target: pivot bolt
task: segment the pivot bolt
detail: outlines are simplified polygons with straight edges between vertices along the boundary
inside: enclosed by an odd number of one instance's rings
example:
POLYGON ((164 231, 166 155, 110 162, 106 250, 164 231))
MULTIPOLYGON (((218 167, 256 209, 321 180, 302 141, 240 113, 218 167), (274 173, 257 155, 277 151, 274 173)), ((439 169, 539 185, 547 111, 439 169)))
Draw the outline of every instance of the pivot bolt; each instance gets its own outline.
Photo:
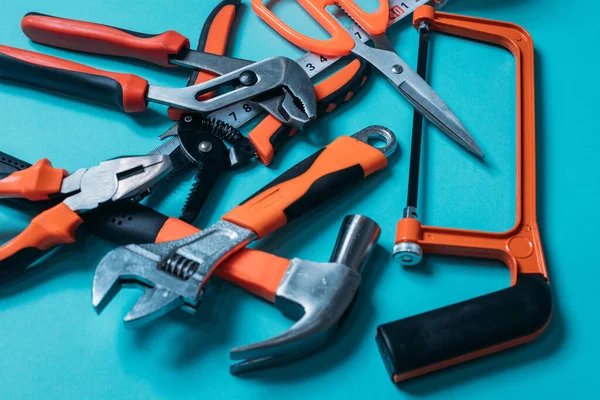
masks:
POLYGON ((422 248, 418 244, 409 242, 400 242, 395 245, 393 251, 393 258, 397 261, 404 266, 413 266, 418 264, 422 259, 422 248))
POLYGON ((403 67, 400 65, 394 65, 392 68, 392 72, 395 74, 401 74, 403 71, 403 67))
POLYGON ((204 141, 200 143, 198 147, 199 151, 203 153, 207 153, 211 151, 213 147, 211 143, 207 141, 204 141))
POLYGON ((254 72, 250 71, 245 71, 240 74, 239 80, 242 85, 246 86, 250 86, 254 85, 258 82, 258 78, 256 74, 254 72))

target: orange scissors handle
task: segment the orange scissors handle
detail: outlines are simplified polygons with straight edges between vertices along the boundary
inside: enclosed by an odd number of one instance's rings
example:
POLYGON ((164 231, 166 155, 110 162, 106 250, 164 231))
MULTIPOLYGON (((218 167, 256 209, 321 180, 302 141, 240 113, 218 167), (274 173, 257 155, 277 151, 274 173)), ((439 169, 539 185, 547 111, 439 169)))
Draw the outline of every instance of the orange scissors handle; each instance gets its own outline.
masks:
POLYGON ((366 12, 358 6, 354 0, 296 0, 332 37, 326 40, 318 40, 299 33, 286 24, 271 11, 267 7, 262 0, 252 0, 252 6, 257 15, 284 38, 299 47, 315 53, 330 56, 342 56, 349 55, 354 47, 354 40, 337 19, 327 10, 328 6, 336 5, 342 8, 353 18, 356 23, 370 35, 377 35, 385 33, 387 27, 389 15, 389 5, 387 0, 379 0, 379 8, 371 13, 366 12))

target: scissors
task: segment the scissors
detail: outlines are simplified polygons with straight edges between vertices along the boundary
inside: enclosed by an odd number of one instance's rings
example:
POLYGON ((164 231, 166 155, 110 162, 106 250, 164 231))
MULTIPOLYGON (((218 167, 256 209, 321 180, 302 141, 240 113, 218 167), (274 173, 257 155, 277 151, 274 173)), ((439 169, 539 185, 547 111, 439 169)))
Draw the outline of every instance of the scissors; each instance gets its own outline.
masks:
POLYGON ((295 45, 309 51, 326 56, 344 56, 352 53, 366 60, 381 72, 419 112, 450 137, 478 157, 484 158, 484 154, 468 131, 456 116, 433 89, 394 51, 385 33, 388 25, 389 11, 388 0, 379 0, 379 8, 371 13, 364 11, 352 0, 296 0, 332 37, 326 40, 319 40, 304 35, 291 28, 269 10, 262 0, 252 0, 252 7, 259 17, 283 37, 295 45), (364 32, 353 35, 347 31, 336 17, 328 11, 327 7, 334 5, 342 8, 364 32), (370 38, 375 47, 368 46, 359 39, 362 34, 370 38))

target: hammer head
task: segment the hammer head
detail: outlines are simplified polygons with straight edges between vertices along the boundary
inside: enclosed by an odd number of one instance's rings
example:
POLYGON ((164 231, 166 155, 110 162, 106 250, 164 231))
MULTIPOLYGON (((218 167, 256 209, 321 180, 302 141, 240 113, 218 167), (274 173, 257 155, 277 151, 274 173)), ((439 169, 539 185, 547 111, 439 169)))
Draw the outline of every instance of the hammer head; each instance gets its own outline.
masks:
POLYGON ((245 360, 231 366, 230 370, 233 375, 284 364, 306 356, 322 347, 334 333, 353 303, 361 281, 361 269, 368 259, 378 240, 380 233, 380 227, 369 218, 359 215, 345 217, 330 263, 320 263, 297 259, 292 260, 276 292, 275 306, 288 316, 299 321, 283 333, 265 341, 233 349, 230 356, 234 360, 245 360))

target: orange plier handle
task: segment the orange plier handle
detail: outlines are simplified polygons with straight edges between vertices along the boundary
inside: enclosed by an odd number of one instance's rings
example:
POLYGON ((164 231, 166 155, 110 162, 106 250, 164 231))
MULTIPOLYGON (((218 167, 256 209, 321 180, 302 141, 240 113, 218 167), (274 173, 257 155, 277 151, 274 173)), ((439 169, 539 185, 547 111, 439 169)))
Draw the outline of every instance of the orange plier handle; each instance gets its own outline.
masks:
MULTIPOLYGON (((37 215, 30 223, 27 228, 14 238, 0 247, 0 277, 4 278, 27 266, 32 262, 40 258, 43 253, 55 246, 60 244, 73 243, 75 239, 75 232, 83 221, 79 215, 65 204, 61 202, 37 215)), ((63 179, 69 174, 63 169, 57 169, 46 159, 42 159, 32 166, 24 170, 15 172, 0 180, 0 198, 20 198, 35 201, 48 200, 55 196, 60 195, 63 179)))

